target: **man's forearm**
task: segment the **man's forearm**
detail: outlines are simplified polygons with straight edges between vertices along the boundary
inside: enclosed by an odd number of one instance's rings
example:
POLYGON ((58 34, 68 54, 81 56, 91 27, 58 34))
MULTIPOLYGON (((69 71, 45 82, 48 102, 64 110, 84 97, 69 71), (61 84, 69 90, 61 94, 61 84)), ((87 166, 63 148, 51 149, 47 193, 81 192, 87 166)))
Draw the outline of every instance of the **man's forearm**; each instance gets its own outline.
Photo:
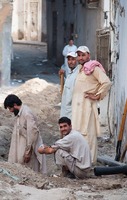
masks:
POLYGON ((98 95, 90 93, 85 93, 85 98, 88 98, 92 100, 99 100, 100 98, 100 94, 96 94, 98 95))
POLYGON ((45 146, 47 147, 40 147, 38 148, 38 152, 41 154, 50 154, 55 153, 57 149, 51 147, 45 146))

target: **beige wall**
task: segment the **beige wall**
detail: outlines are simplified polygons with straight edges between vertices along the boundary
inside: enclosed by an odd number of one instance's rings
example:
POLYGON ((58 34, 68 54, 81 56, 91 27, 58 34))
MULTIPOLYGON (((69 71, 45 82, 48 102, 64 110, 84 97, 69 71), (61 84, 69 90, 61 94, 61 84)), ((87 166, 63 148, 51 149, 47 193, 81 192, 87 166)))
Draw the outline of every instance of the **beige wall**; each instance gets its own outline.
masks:
POLYGON ((42 26, 43 28, 45 27, 42 23, 43 20, 44 22, 44 18, 42 21, 42 9, 44 12, 43 16, 46 15, 45 7, 44 6, 44 10, 41 2, 46 0, 26 0, 18 1, 20 0, 15 0, 14 3, 13 15, 12 24, 12 34, 13 40, 18 40, 35 41, 39 41, 41 42, 43 40, 42 35, 42 26))

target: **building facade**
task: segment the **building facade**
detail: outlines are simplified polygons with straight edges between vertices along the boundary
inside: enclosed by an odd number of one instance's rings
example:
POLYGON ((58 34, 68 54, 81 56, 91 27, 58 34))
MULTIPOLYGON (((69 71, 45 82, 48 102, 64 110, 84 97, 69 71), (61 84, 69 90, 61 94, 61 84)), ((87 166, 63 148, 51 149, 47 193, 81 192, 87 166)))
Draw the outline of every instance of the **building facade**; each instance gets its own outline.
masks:
MULTIPOLYGON (((125 0, 112 0, 110 6, 110 10, 112 10, 110 17, 110 22, 111 42, 111 55, 112 75, 112 80, 113 84, 112 87, 111 108, 110 106, 111 111, 111 115, 110 115, 112 120, 113 132, 117 136, 119 132, 123 114, 125 104, 127 97, 127 83, 126 76, 127 72, 126 59, 126 54, 127 50, 126 46, 127 40, 127 14, 126 16, 127 10, 127 1, 125 0)), ((123 128, 124 134, 123 140, 127 142, 127 119, 123 128)))
POLYGON ((85 45, 89 47, 90 49, 92 58, 95 58, 96 50, 96 30, 98 29, 102 29, 104 24, 104 11, 103 9, 104 1, 94 0, 89 1, 87 0, 68 0, 70 1, 64 0, 47 0, 47 28, 48 50, 48 57, 49 59, 53 58, 56 63, 56 64, 60 66, 63 62, 63 58, 62 53, 63 47, 67 44, 70 37, 73 37, 75 45, 79 46, 81 45, 85 45))
POLYGON ((26 0, 18 1, 20 0, 15 0, 13 3, 13 9, 12 28, 12 36, 14 41, 16 40, 35 41, 39 42, 46 41, 46 0, 26 0))

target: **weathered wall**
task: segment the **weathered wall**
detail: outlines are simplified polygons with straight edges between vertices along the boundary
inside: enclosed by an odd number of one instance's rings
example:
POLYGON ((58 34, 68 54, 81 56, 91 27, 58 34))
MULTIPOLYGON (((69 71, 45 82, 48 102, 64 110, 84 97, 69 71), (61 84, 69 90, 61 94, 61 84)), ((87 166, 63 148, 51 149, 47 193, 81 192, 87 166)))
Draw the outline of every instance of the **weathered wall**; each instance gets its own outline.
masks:
POLYGON ((24 7, 24 0, 20 1, 16 0, 13 3, 13 7, 12 22, 12 34, 13 40, 18 39, 23 39, 24 37, 24 23, 23 25, 24 17, 23 11, 24 7))
POLYGON ((95 58, 96 46, 96 30, 100 28, 102 28, 101 19, 101 11, 99 6, 97 9, 86 8, 84 7, 80 4, 78 4, 77 7, 76 11, 77 13, 77 25, 76 30, 77 38, 76 40, 77 46, 84 45, 88 46, 90 48, 91 54, 91 58, 95 58))
POLYGON ((13 14, 12 27, 12 34, 13 40, 17 40, 36 41, 40 41, 38 42, 45 41, 46 39, 46 0, 26 0, 18 1, 20 0, 15 0, 13 4, 14 4, 13 14))
POLYGON ((67 44, 70 37, 71 36, 73 36, 75 44, 78 46, 81 45, 86 45, 90 47, 91 53, 92 58, 95 58, 96 44, 96 29, 102 28, 103 20, 104 17, 103 12, 103 0, 102 0, 97 8, 88 8, 86 5, 85 1, 69 1, 57 0, 53 2, 49 0, 47 2, 47 26, 48 48, 48 57, 51 58, 53 57, 58 65, 61 65, 63 62, 62 50, 65 44, 67 44))
MULTIPOLYGON (((109 0, 104 0, 103 4, 101 6, 103 11, 102 14, 102 25, 103 23, 102 29, 100 29, 96 30, 96 59, 102 64, 106 71, 106 74, 111 77, 110 71, 111 67, 110 54, 110 27, 109 29, 110 23, 109 25, 110 17, 110 5, 109 0)), ((104 100, 99 102, 100 108, 100 121, 102 125, 107 125, 110 120, 109 117, 110 113, 109 115, 110 109, 109 105, 110 99, 110 92, 104 99, 104 100)), ((109 128, 110 130, 110 127, 109 128)))
POLYGON ((11 27, 12 9, 12 5, 8 2, 10 1, 0 1, 0 86, 10 85, 10 74, 11 62, 12 46, 11 31, 11 27))
POLYGON ((42 24, 41 37, 41 41, 46 42, 47 40, 47 22, 46 9, 46 0, 42 0, 42 24))
MULTIPOLYGON (((126 64, 127 56, 126 57, 127 51, 126 45, 127 43, 127 2, 126 0, 122 0, 116 1, 112 0, 111 9, 114 11, 111 15, 111 24, 110 22, 111 28, 111 53, 112 71, 113 77, 112 96, 112 105, 111 110, 112 110, 111 114, 111 118, 113 123, 113 129, 115 134, 117 135, 119 131, 122 117, 122 113, 124 109, 125 102, 127 98, 127 68, 126 64)), ((127 134, 127 120, 126 122, 124 132, 125 132, 124 136, 125 135, 127 134)))
POLYGON ((56 0, 53 4, 50 0, 46 1, 47 5, 47 39, 48 43, 47 44, 47 48, 48 50, 47 55, 49 59, 53 59, 55 63, 57 59, 58 60, 63 60, 61 51, 62 51, 63 46, 64 42, 64 27, 65 23, 63 18, 64 16, 64 10, 63 1, 56 0))

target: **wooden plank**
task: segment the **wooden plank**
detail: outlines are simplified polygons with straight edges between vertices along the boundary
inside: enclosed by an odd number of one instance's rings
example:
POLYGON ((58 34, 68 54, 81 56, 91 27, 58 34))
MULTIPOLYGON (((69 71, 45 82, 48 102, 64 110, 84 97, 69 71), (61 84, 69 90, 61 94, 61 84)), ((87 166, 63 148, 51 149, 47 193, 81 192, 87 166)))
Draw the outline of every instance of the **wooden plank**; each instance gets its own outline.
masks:
POLYGON ((116 155, 115 159, 116 161, 120 161, 121 157, 121 148, 123 136, 126 119, 127 113, 127 98, 126 100, 126 104, 125 102, 124 110, 122 116, 120 127, 120 131, 119 131, 117 144, 116 151, 116 155))

